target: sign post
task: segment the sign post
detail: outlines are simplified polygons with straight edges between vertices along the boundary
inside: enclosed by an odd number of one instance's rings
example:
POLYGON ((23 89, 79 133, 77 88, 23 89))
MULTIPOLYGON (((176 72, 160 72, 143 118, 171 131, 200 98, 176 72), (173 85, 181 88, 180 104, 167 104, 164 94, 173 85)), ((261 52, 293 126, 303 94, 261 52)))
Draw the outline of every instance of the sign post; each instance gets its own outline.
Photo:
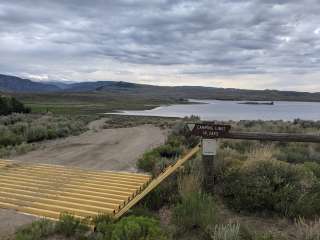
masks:
POLYGON ((214 187, 214 162, 216 154, 217 144, 217 140, 215 139, 202 139, 202 160, 204 175, 204 188, 206 192, 212 192, 214 187))
POLYGON ((230 125, 225 125, 217 124, 210 122, 205 123, 191 123, 187 125, 192 134, 202 137, 202 159, 204 174, 204 188, 206 192, 212 192, 214 188, 214 162, 217 150, 217 139, 228 133, 231 127, 230 125))

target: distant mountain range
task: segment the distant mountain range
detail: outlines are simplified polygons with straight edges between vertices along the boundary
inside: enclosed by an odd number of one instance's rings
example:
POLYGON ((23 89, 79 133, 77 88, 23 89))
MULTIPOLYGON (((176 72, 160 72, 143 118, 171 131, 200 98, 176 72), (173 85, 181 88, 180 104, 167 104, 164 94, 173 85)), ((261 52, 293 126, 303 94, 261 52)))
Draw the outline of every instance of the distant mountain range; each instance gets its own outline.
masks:
POLYGON ((31 80, 19 78, 19 77, 4 75, 0 74, 0 91, 11 92, 51 92, 58 91, 61 89, 55 85, 36 82, 31 81, 31 80))
POLYGON ((87 82, 71 83, 60 81, 34 82, 28 79, 24 79, 14 76, 0 74, 0 91, 5 92, 33 93, 50 92, 83 92, 100 91, 109 90, 119 90, 127 88, 135 88, 140 85, 137 84, 126 82, 107 81, 87 82))
POLYGON ((320 93, 315 93, 288 91, 266 90, 250 90, 217 88, 211 87, 187 86, 177 87, 159 86, 138 84, 126 82, 108 81, 86 82, 73 83, 58 81, 53 81, 42 83, 20 78, 15 76, 1 75, 0 73, 0 92, 15 93, 46 93, 61 92, 65 93, 72 92, 96 92, 102 94, 109 94, 107 93, 118 94, 136 95, 154 98, 165 98, 186 99, 190 98, 199 99, 241 100, 270 101, 315 101, 320 102, 320 93))

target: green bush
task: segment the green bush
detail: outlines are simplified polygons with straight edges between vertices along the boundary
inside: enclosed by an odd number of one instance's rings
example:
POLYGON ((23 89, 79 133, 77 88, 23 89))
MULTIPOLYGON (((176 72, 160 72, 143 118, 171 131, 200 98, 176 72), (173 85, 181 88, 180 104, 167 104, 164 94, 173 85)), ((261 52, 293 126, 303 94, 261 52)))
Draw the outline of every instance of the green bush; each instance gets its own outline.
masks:
POLYGON ((80 118, 72 117, 59 117, 48 114, 47 115, 21 114, 14 114, 6 116, 0 116, 0 155, 4 157, 15 153, 23 152, 22 149, 27 150, 25 146, 19 147, 26 143, 32 143, 48 139, 54 139, 60 137, 65 137, 69 135, 76 135, 86 130, 86 122, 80 118))
POLYGON ((157 152, 158 151, 160 156, 164 158, 177 158, 182 152, 182 150, 180 146, 174 146, 167 144, 166 144, 157 148, 157 152))
POLYGON ((144 217, 128 216, 130 217, 125 217, 115 224, 111 239, 112 240, 161 240, 166 239, 165 235, 164 235, 159 226, 159 222, 152 218, 144 217))
POLYGON ((96 234, 96 238, 94 239, 111 239, 115 224, 114 223, 114 219, 108 215, 97 215, 92 221, 96 234))
POLYGON ((16 232, 15 239, 18 240, 41 240, 51 235, 55 232, 55 228, 54 223, 48 220, 41 220, 34 222, 30 225, 24 227, 20 229, 16 232))
POLYGON ((309 171, 311 171, 320 181, 320 164, 313 162, 305 162, 303 165, 303 167, 307 169, 309 171))
MULTIPOLYGON (((170 164, 174 163, 176 159, 182 152, 182 148, 179 146, 173 146, 169 144, 165 144, 152 150, 145 153, 144 154, 139 160, 138 158, 137 165, 138 169, 148 172, 152 172, 154 176, 156 176, 160 173, 170 164)), ((175 143, 171 142, 173 143, 171 144, 177 144, 175 143)))
POLYGON ((225 140, 221 143, 220 147, 221 149, 225 148, 229 148, 234 150, 240 153, 240 154, 244 154, 249 152, 253 149, 257 147, 257 143, 255 141, 241 140, 225 140))
POLYGON ((79 219, 73 216, 74 215, 65 214, 61 214, 59 220, 56 225, 56 232, 65 236, 68 237, 79 235, 82 235, 89 230, 88 226, 79 219))
POLYGON ((0 127, 0 146, 12 146, 21 144, 23 141, 23 137, 16 134, 6 127, 2 127, 1 129, 0 127))
POLYGON ((285 143, 287 144, 283 144, 279 145, 279 151, 275 155, 276 158, 282 161, 284 161, 297 164, 297 163, 312 162, 316 162, 320 163, 320 155, 319 153, 315 154, 313 154, 313 152, 309 146, 310 144, 309 145, 304 143, 285 143))
POLYGON ((160 156, 158 152, 154 150, 152 150, 143 154, 143 155, 139 160, 138 158, 137 165, 138 169, 148 172, 152 172, 156 164, 158 158, 160 158, 160 156))
POLYGON ((232 169, 241 166, 244 160, 244 158, 235 150, 231 148, 220 148, 217 153, 217 156, 215 157, 214 168, 215 183, 219 183, 224 181, 224 179, 232 169))
POLYGON ((153 218, 157 218, 157 212, 152 211, 148 208, 147 207, 142 205, 142 204, 138 205, 137 205, 131 209, 129 213, 131 214, 129 215, 138 216, 143 216, 153 218))
POLYGON ((191 230, 200 229, 204 231, 206 230, 208 226, 214 224, 216 220, 216 206, 212 196, 203 193, 195 192, 191 192, 190 194, 186 195, 182 198, 181 202, 176 205, 173 212, 173 222, 177 227, 179 232, 189 231, 191 230))
POLYGON ((224 190, 224 197, 235 209, 251 211, 269 211, 276 212, 285 216, 294 216, 298 213, 296 207, 299 200, 309 189, 313 185, 314 181, 313 175, 308 173, 304 168, 287 163, 275 160, 262 160, 258 161, 249 161, 239 168, 230 173, 225 179, 224 190))
POLYGON ((297 216, 301 216, 310 218, 319 216, 320 212, 320 181, 316 181, 312 186, 309 190, 309 191, 303 194, 302 193, 296 205, 295 211, 296 209, 295 215, 297 216))
POLYGON ((25 107, 23 103, 20 102, 16 99, 12 97, 10 97, 0 96, 0 115, 8 115, 12 113, 30 113, 30 108, 25 107))
POLYGON ((142 205, 148 209, 155 211, 159 210, 161 208, 166 205, 170 205, 175 203, 179 200, 177 181, 177 177, 174 175, 168 178, 164 181, 156 188, 145 197, 140 204, 142 205))
POLYGON ((41 141, 47 139, 48 134, 47 133, 47 129, 43 126, 31 126, 27 131, 27 142, 34 142, 41 141))

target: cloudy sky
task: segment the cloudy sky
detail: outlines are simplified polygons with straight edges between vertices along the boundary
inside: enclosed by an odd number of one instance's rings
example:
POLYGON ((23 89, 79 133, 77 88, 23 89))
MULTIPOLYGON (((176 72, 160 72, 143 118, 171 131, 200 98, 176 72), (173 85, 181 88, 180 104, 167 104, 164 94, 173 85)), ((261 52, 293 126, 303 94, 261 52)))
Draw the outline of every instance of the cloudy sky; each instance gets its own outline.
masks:
POLYGON ((189 1, 173 0, 0 0, 0 73, 9 74, 40 80, 66 80, 77 81, 90 80, 118 80, 161 85, 203 85, 221 87, 264 89, 278 89, 320 91, 320 0, 193 0, 189 1))

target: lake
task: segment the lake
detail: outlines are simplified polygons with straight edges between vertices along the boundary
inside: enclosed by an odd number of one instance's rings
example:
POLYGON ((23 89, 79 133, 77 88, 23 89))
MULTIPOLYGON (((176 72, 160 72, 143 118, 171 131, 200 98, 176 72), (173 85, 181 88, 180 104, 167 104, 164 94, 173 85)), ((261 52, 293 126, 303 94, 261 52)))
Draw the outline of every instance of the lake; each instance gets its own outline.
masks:
POLYGON ((125 115, 152 116, 171 117, 183 117, 193 115, 197 115, 203 120, 224 120, 222 121, 232 120, 236 121, 241 120, 284 120, 291 121, 298 118, 305 120, 320 120, 320 103, 310 102, 288 102, 282 101, 274 102, 274 105, 238 104, 242 102, 234 101, 206 100, 189 100, 197 103, 193 104, 180 104, 158 107, 150 110, 136 111, 123 111, 118 114, 125 115))

